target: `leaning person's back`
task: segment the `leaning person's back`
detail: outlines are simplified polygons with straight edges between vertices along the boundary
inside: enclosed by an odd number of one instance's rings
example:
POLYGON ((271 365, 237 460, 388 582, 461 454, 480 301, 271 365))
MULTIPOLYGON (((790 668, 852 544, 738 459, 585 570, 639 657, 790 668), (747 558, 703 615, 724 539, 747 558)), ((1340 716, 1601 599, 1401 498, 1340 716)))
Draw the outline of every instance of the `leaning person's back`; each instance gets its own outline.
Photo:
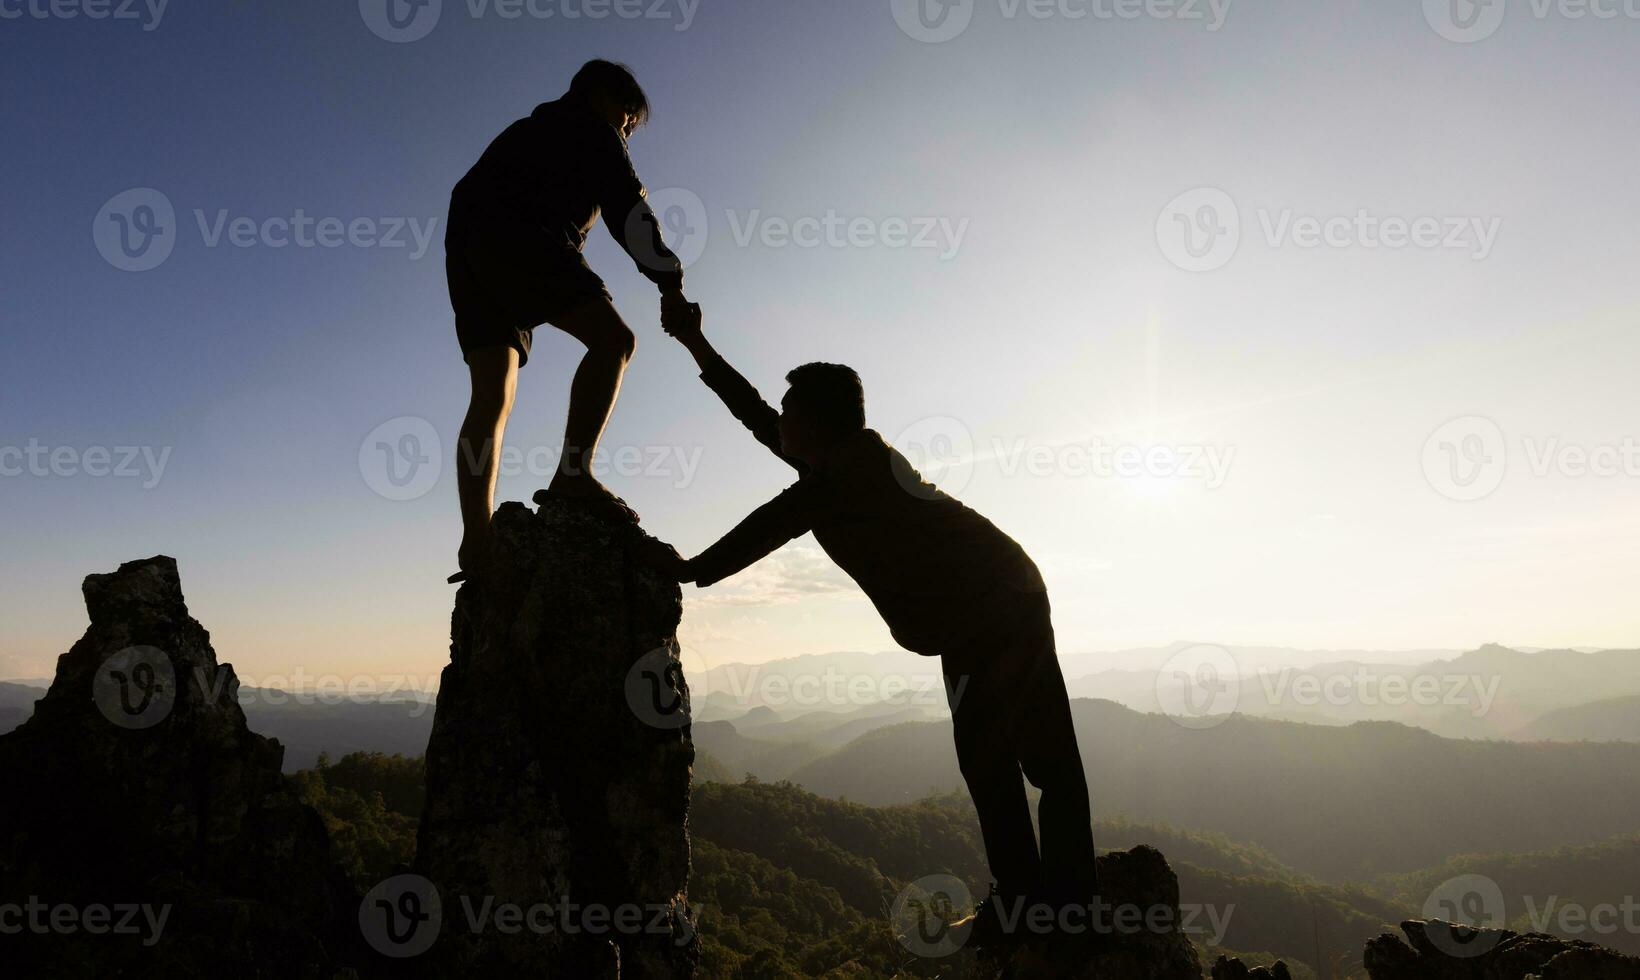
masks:
POLYGON ((873 430, 866 429, 835 449, 822 474, 828 505, 812 530, 825 552, 862 587, 887 622, 899 643, 920 653, 941 652, 985 629, 992 601, 1000 595, 1046 591, 1038 569, 1021 546, 982 515, 925 481, 909 461, 873 430))

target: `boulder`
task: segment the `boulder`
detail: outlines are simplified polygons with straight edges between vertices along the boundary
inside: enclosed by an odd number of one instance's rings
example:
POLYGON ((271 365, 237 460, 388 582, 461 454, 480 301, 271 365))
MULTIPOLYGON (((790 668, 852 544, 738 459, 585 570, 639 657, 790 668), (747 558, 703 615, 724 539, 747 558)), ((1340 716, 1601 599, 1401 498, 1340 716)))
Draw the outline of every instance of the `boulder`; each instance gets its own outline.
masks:
POLYGON ((1154 848, 1141 845, 1127 851, 1110 852, 1096 859, 1101 895, 1097 913, 1071 921, 1097 924, 1078 935, 1074 927, 1063 934, 1040 937, 1014 948, 978 952, 976 976, 1005 980, 1202 980, 1201 963, 1183 927, 1177 878, 1162 854, 1154 848))
POLYGON ((1502 929, 1478 928, 1437 920, 1407 920, 1400 925, 1406 940, 1386 934, 1368 942, 1362 960, 1371 980, 1596 980, 1640 980, 1640 960, 1597 945, 1536 933, 1521 934, 1502 929))

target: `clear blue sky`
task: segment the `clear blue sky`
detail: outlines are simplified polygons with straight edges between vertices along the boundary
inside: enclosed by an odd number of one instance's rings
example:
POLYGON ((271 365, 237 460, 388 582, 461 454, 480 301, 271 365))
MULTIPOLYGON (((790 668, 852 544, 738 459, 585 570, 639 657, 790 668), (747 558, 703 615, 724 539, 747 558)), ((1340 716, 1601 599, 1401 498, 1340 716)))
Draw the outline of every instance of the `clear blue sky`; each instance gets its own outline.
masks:
MULTIPOLYGON (((1633 645, 1640 620, 1626 581, 1640 533, 1633 504, 1640 471, 1584 476, 1563 448, 1617 452, 1640 433, 1632 230, 1640 100, 1640 20, 1568 17, 1511 0, 1495 33, 1471 44, 1445 37, 1418 3, 1232 3, 1221 22, 1071 15, 1111 4, 1068 0, 1056 8, 978 0, 947 13, 972 19, 952 40, 930 44, 896 22, 894 5, 645 0, 637 19, 590 0, 556 0, 517 20, 450 0, 426 37, 391 44, 353 2, 174 3, 156 20, 36 17, 26 0, 0 0, 5 153, 0 234, 0 449, 68 450, 74 472, 1 476, 0 676, 42 676, 85 626, 77 588, 83 575, 161 551, 178 557, 193 608, 243 674, 436 672, 444 660, 458 518, 448 456, 467 394, 445 291, 441 243, 448 190, 502 126, 562 91, 573 69, 592 55, 630 62, 650 92, 656 115, 631 144, 650 191, 701 202, 705 234, 688 282, 723 350, 775 398, 788 367, 817 357, 854 363, 865 378, 872 425, 915 449, 954 447, 961 495, 1023 541, 1048 571, 1063 648, 1082 651, 1179 639, 1316 646, 1633 645), (283 219, 436 223, 431 247, 285 247, 209 240, 218 218, 283 219), (375 493, 360 450, 379 424, 421 418, 441 440, 442 474, 415 500, 375 493), (150 271, 123 271, 107 260, 110 200, 140 187, 158 190, 175 210, 171 255, 150 271), (1219 453, 1223 479, 1086 473, 1062 453, 1034 470, 1009 447, 1084 447, 1219 453), (1241 244, 1223 266, 1197 273, 1166 235, 1200 217, 1198 187, 1221 190, 1235 206, 1241 244), (1357 214, 1372 222, 1433 218, 1455 247, 1369 247, 1357 214), (1496 458, 1501 445, 1508 465, 1484 500, 1443 484, 1442 467, 1496 458), (165 458, 158 479, 89 475, 99 446, 165 458), (784 243, 780 221, 859 222, 854 240, 784 243), (1302 219, 1333 220, 1333 244, 1302 246, 1302 219)), ((694 553, 788 478, 729 421, 658 327, 654 293, 600 230, 587 251, 641 340, 607 443, 667 459, 665 474, 609 477, 655 532, 694 553)), ((890 645, 885 630, 809 542, 691 601, 686 636, 715 662, 890 645)), ((575 345, 541 330, 508 439, 524 456, 556 447, 575 345)), ((544 475, 505 478, 502 499, 527 499, 544 475)))

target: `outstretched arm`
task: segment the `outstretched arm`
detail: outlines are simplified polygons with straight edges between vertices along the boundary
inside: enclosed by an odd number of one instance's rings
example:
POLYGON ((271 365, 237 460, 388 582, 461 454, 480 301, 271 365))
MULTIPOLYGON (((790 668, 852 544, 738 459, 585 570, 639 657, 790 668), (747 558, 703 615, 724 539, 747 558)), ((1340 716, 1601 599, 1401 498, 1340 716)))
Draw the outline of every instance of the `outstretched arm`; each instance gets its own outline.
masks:
POLYGON ((676 581, 691 582, 703 587, 713 584, 751 565, 812 528, 816 503, 814 488, 805 481, 799 481, 775 498, 754 511, 717 542, 692 559, 684 560, 672 546, 656 539, 648 539, 639 555, 662 574, 676 581))
POLYGON ((665 324, 666 330, 690 352, 700 369, 702 380, 756 439, 800 474, 808 473, 807 465, 782 453, 779 429, 779 412, 766 402, 751 383, 725 360, 703 333, 698 303, 690 306, 692 313, 665 324))
POLYGON ((612 237, 634 261, 640 272, 660 289, 663 299, 663 312, 674 317, 687 302, 683 295, 683 265, 663 239, 658 219, 647 200, 647 193, 632 164, 624 140, 611 126, 599 130, 599 139, 604 141, 598 172, 602 178, 597 195, 605 223, 612 237))

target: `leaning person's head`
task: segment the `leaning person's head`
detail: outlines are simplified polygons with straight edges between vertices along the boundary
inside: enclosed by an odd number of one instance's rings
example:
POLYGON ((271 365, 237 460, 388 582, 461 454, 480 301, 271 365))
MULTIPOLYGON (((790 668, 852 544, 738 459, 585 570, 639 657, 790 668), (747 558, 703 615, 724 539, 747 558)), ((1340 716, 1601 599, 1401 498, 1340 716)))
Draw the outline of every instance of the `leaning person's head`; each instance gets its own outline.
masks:
POLYGON ((786 379, 790 387, 782 400, 780 434, 782 451, 794 458, 815 466, 832 446, 865 428, 864 397, 861 379, 852 368, 837 364, 815 362, 798 366, 787 374, 786 379))
POLYGON ((626 136, 649 119, 650 109, 647 97, 628 66, 600 59, 595 59, 584 64, 571 81, 569 95, 587 103, 598 116, 626 136))

